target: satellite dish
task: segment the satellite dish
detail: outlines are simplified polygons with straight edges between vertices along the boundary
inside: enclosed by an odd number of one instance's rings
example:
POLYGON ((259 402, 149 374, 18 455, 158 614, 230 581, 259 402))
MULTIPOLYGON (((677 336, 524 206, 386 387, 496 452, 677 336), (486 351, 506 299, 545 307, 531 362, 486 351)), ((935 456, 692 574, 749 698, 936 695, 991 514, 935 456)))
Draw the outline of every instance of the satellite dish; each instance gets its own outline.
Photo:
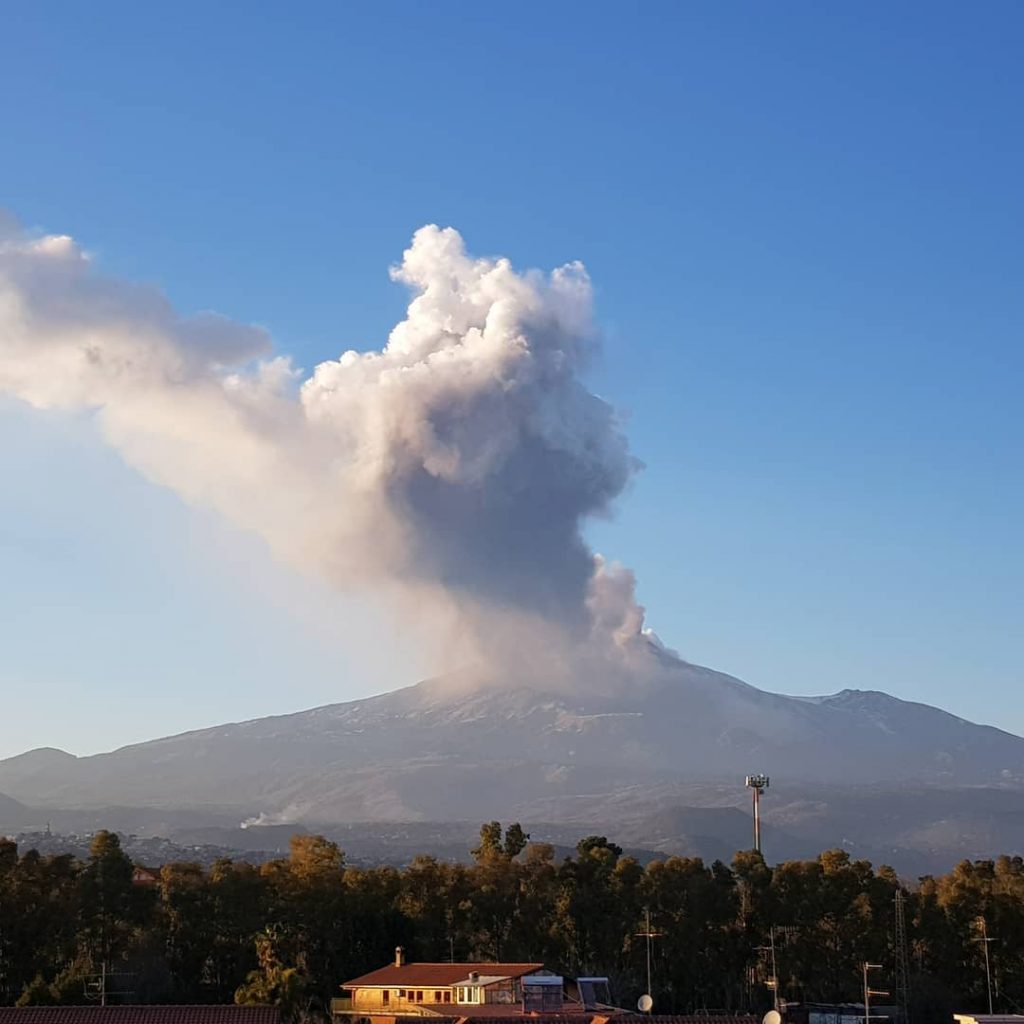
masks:
POLYGON ((653 1000, 651 996, 645 993, 639 998, 637 1006, 640 1011, 645 1013, 649 1013, 653 1007, 653 1000))
POLYGON ((765 1013, 762 1019, 762 1024, 782 1024, 782 1015, 777 1010, 773 1009, 765 1013))

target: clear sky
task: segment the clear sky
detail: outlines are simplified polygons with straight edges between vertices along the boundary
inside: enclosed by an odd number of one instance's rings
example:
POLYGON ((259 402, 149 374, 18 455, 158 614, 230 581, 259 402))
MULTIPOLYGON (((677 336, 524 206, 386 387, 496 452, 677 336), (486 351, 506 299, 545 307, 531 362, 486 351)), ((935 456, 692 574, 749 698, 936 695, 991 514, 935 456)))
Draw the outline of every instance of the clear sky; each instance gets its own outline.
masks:
MULTIPOLYGON (((202 4, 8 3, 0 51, 0 203, 31 227, 75 235, 110 273, 160 285, 182 310, 212 309, 269 327, 279 348, 307 368, 348 348, 380 347, 406 299, 386 273, 421 223, 455 225, 473 251, 545 268, 581 258, 593 277, 607 346, 591 385, 628 414, 632 447, 646 465, 610 520, 589 530, 598 549, 634 567, 653 628, 685 657, 792 694, 875 687, 1023 733, 1024 413, 1024 188, 1024 6, 1016 2, 929 3, 202 4)), ((352 698, 413 682, 424 667, 417 652, 367 608, 275 567, 259 545, 142 481, 97 441, 88 418, 30 413, 12 400, 0 403, 0 757, 45 743, 82 753, 198 726, 352 698)))

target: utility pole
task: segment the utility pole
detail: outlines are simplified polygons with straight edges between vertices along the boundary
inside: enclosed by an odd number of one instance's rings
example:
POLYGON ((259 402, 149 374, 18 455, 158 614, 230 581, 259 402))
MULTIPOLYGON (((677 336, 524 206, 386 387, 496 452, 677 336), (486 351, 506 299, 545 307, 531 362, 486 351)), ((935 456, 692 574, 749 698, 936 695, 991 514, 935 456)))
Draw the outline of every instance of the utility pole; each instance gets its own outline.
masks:
POLYGON ((902 889, 898 888, 895 894, 895 921, 894 940, 895 984, 897 1003, 900 1010, 901 1024, 910 1024, 910 993, 908 947, 906 931, 905 912, 906 897, 902 889))
POLYGON ((100 856, 97 861, 97 880, 100 910, 100 942, 101 972, 99 982, 99 1000, 102 1007, 107 1006, 107 986, 106 982, 107 960, 109 949, 107 912, 104 871, 104 857, 100 856))
POLYGON ((869 977, 871 971, 881 969, 883 965, 873 964, 865 961, 862 966, 863 976, 864 1020, 865 1024, 871 1024, 870 1005, 871 996, 885 996, 889 994, 887 991, 871 989, 869 977))
POLYGON ((771 974, 766 986, 772 990, 773 996, 773 1009, 778 1011, 780 1003, 776 953, 775 934, 775 928, 773 924, 769 931, 769 945, 757 947, 758 952, 770 954, 771 974))
POLYGON ((987 991, 988 1011, 989 1015, 993 1015, 993 996, 989 949, 989 944, 997 940, 987 935, 987 924, 984 916, 979 916, 976 921, 982 934, 971 941, 981 942, 983 949, 987 991))

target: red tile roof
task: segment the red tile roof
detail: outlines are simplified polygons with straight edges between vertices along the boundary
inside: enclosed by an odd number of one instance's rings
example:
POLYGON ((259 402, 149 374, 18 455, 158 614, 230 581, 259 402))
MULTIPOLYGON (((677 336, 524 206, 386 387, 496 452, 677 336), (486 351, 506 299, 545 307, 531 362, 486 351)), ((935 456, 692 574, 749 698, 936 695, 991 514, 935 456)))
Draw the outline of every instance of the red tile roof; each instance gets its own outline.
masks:
POLYGON ((0 1024, 280 1024, 280 1012, 276 1006, 199 1005, 172 1005, 102 1006, 85 1006, 21 1007, 0 1007, 0 1024))
MULTIPOLYGON (((521 1009, 516 1010, 516 1005, 486 1004, 459 1007, 459 1012, 453 1016, 455 1021, 485 1020, 490 1024, 518 1024, 542 1022, 579 1024, 583 1021, 590 1021, 594 1011, 588 1011, 581 1005, 565 1004, 561 1010, 535 1011, 523 1013, 521 1009)), ((451 1015, 451 1008, 445 1005, 444 1009, 451 1015)))
POLYGON ((694 1014, 678 1015, 663 1014, 641 1015, 633 1013, 629 1015, 631 1019, 643 1024, 760 1024, 760 1017, 750 1014, 736 1014, 711 1012, 699 1013, 694 1014))
MULTIPOLYGON (((608 1024, 612 1021, 622 1024, 633 1022, 637 1024, 761 1024, 755 1015, 718 1013, 683 1015, 648 1015, 609 1007, 600 1011, 586 1011, 568 1005, 558 1012, 509 1013, 509 1006, 502 1007, 494 1004, 485 1004, 479 1006, 467 1007, 464 1014, 449 1018, 452 1024, 470 1024, 477 1019, 485 1019, 486 1024, 580 1024, 581 1020, 596 1024, 608 1024), (491 1009, 502 1012, 491 1013, 491 1009)), ((430 1024, 442 1024, 432 1018, 430 1024)))
POLYGON ((389 965, 344 983, 341 987, 345 989, 365 987, 425 988, 433 986, 450 987, 466 980, 470 972, 476 972, 483 976, 520 977, 543 969, 543 963, 408 963, 401 966, 389 965))

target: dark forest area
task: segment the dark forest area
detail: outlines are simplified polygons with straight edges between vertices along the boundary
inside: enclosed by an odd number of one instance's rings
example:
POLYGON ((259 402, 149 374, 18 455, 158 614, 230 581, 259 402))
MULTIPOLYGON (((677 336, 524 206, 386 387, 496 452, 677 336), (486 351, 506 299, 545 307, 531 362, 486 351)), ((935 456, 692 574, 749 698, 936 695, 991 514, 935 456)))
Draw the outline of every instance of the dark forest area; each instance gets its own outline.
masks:
POLYGON ((617 1005, 632 1007, 646 986, 646 913, 653 932, 653 994, 659 1013, 711 1009, 763 1011, 771 1005, 769 945, 773 942, 780 997, 788 1002, 859 1000, 862 962, 884 965, 873 982, 891 988, 896 955, 894 918, 897 892, 905 894, 911 1013, 914 1024, 947 1019, 951 1010, 982 1009, 988 1004, 983 950, 988 947, 997 1010, 1020 1012, 1024 1004, 1024 861, 1018 856, 963 863, 947 874, 906 883, 893 872, 833 849, 813 860, 767 865, 756 851, 739 852, 730 864, 677 856, 643 866, 603 836, 586 837, 571 856, 558 859, 550 845, 533 843, 518 825, 485 824, 471 864, 455 864, 421 856, 403 869, 350 867, 338 846, 317 836, 295 836, 288 857, 257 866, 223 859, 208 869, 188 862, 164 865, 156 884, 140 885, 115 833, 97 833, 87 860, 21 851, 11 841, 0 841, 0 1001, 7 1004, 83 1003, 103 984, 112 1002, 276 1002, 289 1014, 325 1012, 342 982, 389 962, 400 944, 418 961, 539 961, 568 976, 608 975, 617 1005))

